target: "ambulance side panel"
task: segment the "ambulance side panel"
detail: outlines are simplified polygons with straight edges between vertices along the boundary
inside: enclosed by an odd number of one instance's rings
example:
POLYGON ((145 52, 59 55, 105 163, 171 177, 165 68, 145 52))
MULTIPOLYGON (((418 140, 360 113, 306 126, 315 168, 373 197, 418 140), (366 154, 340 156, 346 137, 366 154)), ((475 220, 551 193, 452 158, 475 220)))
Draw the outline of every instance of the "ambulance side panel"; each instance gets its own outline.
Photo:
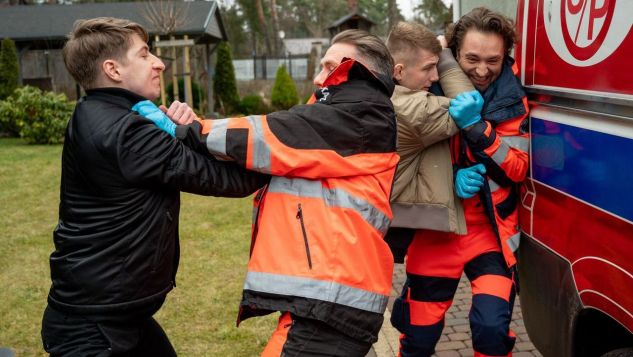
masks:
POLYGON ((633 34, 630 29, 633 19, 633 1, 621 0, 519 0, 517 19, 520 40, 515 51, 531 106, 530 175, 523 186, 520 218, 523 235, 519 252, 520 297, 524 321, 531 340, 544 356, 597 356, 619 348, 633 348, 633 208, 633 65, 633 34))

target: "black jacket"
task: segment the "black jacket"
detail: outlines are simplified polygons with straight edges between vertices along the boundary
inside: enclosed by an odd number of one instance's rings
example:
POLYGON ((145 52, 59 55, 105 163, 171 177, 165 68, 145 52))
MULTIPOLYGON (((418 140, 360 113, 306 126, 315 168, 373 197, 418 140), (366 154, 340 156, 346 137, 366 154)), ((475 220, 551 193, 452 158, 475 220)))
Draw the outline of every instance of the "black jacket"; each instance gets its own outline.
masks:
POLYGON ((60 193, 59 221, 54 233, 55 250, 50 257, 52 284, 48 300, 50 305, 61 311, 98 316, 149 316, 159 308, 168 292, 174 287, 179 258, 178 225, 180 198, 179 191, 208 195, 238 197, 247 196, 266 183, 268 179, 265 175, 248 172, 232 163, 219 162, 192 151, 131 110, 133 105, 144 98, 122 89, 106 88, 91 91, 79 101, 67 128, 62 157, 62 173, 60 193))

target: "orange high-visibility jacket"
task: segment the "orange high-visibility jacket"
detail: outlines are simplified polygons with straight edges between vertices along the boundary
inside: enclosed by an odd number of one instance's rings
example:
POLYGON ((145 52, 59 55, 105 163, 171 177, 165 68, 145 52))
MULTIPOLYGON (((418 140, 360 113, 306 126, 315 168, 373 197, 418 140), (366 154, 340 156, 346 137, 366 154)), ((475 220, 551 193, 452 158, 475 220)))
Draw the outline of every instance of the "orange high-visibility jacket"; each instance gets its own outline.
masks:
MULTIPOLYGON (((357 61, 345 60, 329 76, 324 87, 316 91, 313 103, 263 116, 204 121, 200 140, 215 157, 227 157, 250 169, 273 175, 269 184, 256 196, 251 252, 238 321, 274 311, 288 311, 299 316, 321 320, 353 337, 371 342, 376 341, 391 288, 393 259, 389 248, 383 239, 392 217, 389 201, 392 182, 397 164, 395 115, 390 99, 394 85, 390 78, 378 78, 357 61)), ((184 135, 179 128, 179 138, 184 135)))
POLYGON ((467 221, 475 215, 487 216, 499 239, 502 252, 508 267, 516 265, 514 253, 519 246, 520 238, 518 223, 518 205, 519 201, 517 184, 523 181, 526 175, 529 163, 528 156, 529 137, 528 130, 528 107, 527 98, 517 75, 518 69, 512 58, 506 58, 501 74, 482 94, 485 102, 481 115, 483 120, 452 138, 452 146, 453 160, 458 168, 469 166, 476 163, 483 163, 486 167, 487 184, 478 196, 463 201, 467 221))

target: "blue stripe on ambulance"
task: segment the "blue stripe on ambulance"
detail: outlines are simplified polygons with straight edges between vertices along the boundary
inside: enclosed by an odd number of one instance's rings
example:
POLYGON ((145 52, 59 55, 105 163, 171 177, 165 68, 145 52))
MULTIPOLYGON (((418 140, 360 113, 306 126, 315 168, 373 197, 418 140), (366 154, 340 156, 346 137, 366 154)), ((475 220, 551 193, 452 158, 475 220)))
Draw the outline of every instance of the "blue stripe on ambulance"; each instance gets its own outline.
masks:
POLYGON ((630 221, 633 221, 633 152, 633 140, 626 138, 532 117, 532 177, 552 187, 630 221))

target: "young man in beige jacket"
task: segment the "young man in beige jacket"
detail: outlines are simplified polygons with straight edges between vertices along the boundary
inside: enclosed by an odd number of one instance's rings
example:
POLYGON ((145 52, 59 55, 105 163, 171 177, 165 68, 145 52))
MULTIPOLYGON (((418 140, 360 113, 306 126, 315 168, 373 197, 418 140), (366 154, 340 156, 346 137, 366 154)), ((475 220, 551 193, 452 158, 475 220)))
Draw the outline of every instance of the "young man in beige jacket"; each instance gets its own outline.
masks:
POLYGON ((460 200, 455 193, 449 139, 460 130, 448 112, 450 100, 460 93, 474 90, 473 85, 461 69, 448 49, 443 50, 435 34, 419 23, 401 22, 394 26, 387 39, 387 45, 394 59, 394 78, 397 84, 391 99, 397 115, 398 135, 398 153, 401 157, 394 181, 391 203, 394 218, 386 239, 392 248, 396 262, 403 263, 406 248, 416 229, 429 229, 464 234, 466 229, 463 211, 460 200), (429 90, 432 84, 438 80, 446 97, 433 95, 429 90))

